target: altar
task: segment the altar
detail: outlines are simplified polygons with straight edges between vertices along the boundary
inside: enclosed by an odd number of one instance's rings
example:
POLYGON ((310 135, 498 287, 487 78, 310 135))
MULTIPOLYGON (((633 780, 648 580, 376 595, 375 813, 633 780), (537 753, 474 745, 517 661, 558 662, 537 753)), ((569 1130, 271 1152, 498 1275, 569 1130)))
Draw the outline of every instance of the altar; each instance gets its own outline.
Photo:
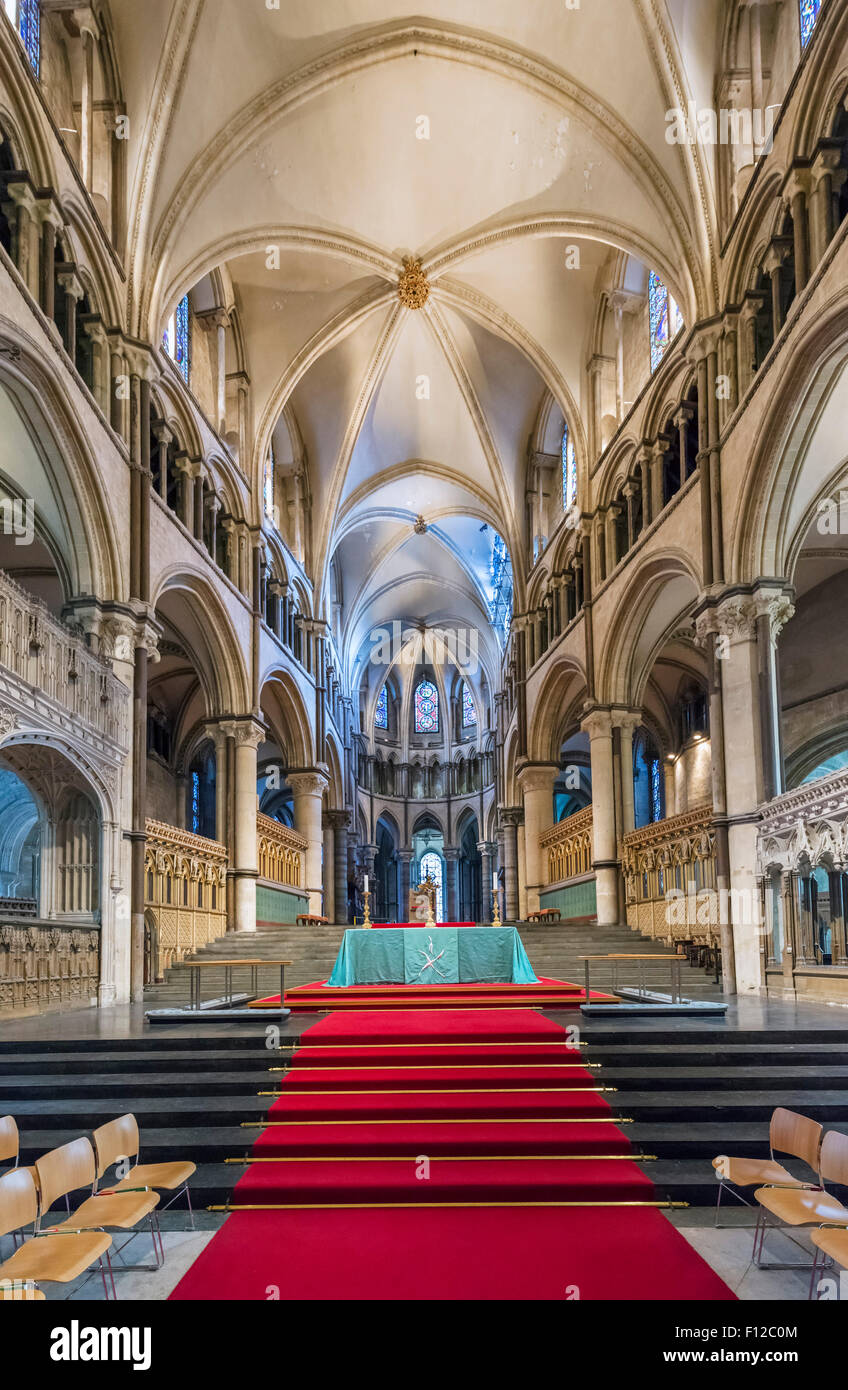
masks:
POLYGON ((375 984, 435 985, 465 983, 538 983, 516 928, 507 926, 470 927, 449 924, 430 928, 412 927, 363 928, 346 930, 333 970, 327 982, 329 987, 375 984))

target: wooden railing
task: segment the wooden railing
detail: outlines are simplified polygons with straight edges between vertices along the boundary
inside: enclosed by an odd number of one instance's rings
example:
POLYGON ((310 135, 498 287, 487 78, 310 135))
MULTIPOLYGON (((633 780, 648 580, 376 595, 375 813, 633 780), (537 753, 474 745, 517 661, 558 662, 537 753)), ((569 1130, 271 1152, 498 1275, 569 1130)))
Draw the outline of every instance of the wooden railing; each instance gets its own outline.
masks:
POLYGON ((151 959, 148 974, 160 978, 166 968, 226 932, 226 879, 228 856, 225 845, 149 818, 146 823, 147 843, 145 855, 145 913, 151 959))
POLYGON ((546 857, 548 884, 558 883, 591 873, 593 848, 593 814, 591 805, 562 821, 542 835, 539 842, 546 857))
POLYGON ((303 859, 308 843, 305 837, 261 813, 257 813, 257 842, 259 877, 271 883, 284 887, 300 888, 303 881, 303 859))
POLYGON ((673 940, 708 938, 717 931, 715 862, 715 838, 712 826, 712 806, 705 804, 680 815, 647 825, 624 835, 619 847, 625 883, 627 921, 632 928, 652 937, 673 940))
POLYGON ((129 691, 113 674, 110 664, 91 651, 82 638, 52 616, 41 602, 23 589, 4 572, 0 570, 0 665, 16 675, 27 686, 32 687, 115 743, 126 745, 128 735, 129 691))

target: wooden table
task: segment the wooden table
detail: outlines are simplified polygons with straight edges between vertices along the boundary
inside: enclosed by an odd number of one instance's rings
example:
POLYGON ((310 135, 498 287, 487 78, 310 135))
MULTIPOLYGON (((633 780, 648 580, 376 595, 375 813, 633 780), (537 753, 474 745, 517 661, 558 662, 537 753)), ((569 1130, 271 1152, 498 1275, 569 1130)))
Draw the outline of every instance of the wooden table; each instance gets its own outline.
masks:
POLYGON ((671 965, 671 990, 674 1004, 680 1004, 681 990, 680 970, 682 957, 675 955, 655 954, 611 953, 606 955, 584 956, 579 957, 585 964, 585 1002, 590 1002, 590 962, 595 961, 614 962, 612 991, 617 992, 618 967, 617 962, 622 961, 639 962, 639 983, 638 990, 642 995, 645 991, 643 967, 641 963, 648 961, 663 961, 671 965))
POLYGON ((184 963, 191 972, 190 985, 190 1009, 199 1011, 201 1007, 200 992, 200 970, 210 968, 223 968, 225 972, 225 998, 228 1006, 232 1007, 233 990, 232 985, 232 970, 238 967, 251 968, 252 976, 251 986, 253 997, 258 997, 258 970, 260 966, 276 967, 280 968, 280 1007, 283 1008, 285 995, 284 978, 285 967, 293 963, 289 960, 247 959, 225 960, 218 959, 199 961, 185 961, 184 963))

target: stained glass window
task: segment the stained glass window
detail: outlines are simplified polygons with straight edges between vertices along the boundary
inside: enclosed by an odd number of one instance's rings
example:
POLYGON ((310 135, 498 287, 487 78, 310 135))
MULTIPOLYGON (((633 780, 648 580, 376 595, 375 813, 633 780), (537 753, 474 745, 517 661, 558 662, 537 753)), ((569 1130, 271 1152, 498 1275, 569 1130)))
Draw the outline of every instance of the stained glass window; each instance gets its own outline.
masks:
POLYGON ((200 773, 194 770, 191 774, 191 812, 192 830, 196 835, 200 830, 201 815, 200 802, 200 773))
POLYGON ((659 365, 669 344, 683 326, 682 314, 676 302, 669 293, 667 288, 656 273, 651 272, 649 279, 649 307, 651 368, 653 372, 659 365))
POLYGON ((650 765, 651 785, 651 818, 654 823, 663 819, 662 810, 662 778, 660 762, 658 758, 653 758, 650 765))
POLYGON ((443 885, 442 862, 440 856, 433 851, 429 851, 421 857, 419 868, 419 883, 423 882, 428 875, 436 886, 434 916, 437 922, 444 921, 443 902, 443 885))
POLYGON ((427 679, 421 679, 415 691, 415 732, 420 733, 431 733, 438 732, 439 726, 439 699, 438 692, 434 684, 427 679))
POLYGON ((821 0, 800 0, 801 43, 804 48, 811 37, 821 6, 821 0))
POLYGON ((467 683, 464 683, 462 690, 462 722, 464 727, 474 726, 477 722, 476 709, 467 683))
POLYGON ((388 724, 387 690, 385 684, 378 697, 375 712, 374 723, 376 728, 387 730, 388 724))
POLYGON ((562 439, 562 487, 563 507, 566 511, 576 503, 577 493, 577 474, 575 450, 566 424, 562 439))
POLYGON ((40 72, 40 5, 39 0, 20 0, 18 15, 18 25, 20 34, 32 68, 37 77, 40 72))
POLYGON ((491 620, 501 642, 505 647, 509 634, 513 608, 513 575, 511 561, 504 541, 499 534, 494 533, 490 575, 491 579, 492 595, 490 602, 490 612, 491 620))
POLYGON ((187 385, 190 378, 190 352, 191 344, 189 306, 187 294, 179 303, 163 334, 163 347, 175 363, 187 385))
POLYGON ((274 504, 275 490, 275 460, 273 446, 271 444, 266 458, 263 491, 264 509, 266 517, 274 523, 275 517, 275 508, 274 504))

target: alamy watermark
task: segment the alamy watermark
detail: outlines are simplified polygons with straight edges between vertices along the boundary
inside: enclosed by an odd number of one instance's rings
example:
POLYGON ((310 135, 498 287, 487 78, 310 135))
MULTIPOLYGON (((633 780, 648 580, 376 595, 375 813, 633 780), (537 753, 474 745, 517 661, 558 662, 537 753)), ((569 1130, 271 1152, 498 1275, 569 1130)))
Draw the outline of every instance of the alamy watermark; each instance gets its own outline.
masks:
POLYGON ((762 109, 734 108, 698 108, 696 101, 689 101, 686 111, 679 107, 667 109, 665 116, 666 124, 665 138, 667 144, 735 145, 752 148, 761 153, 768 153, 772 150, 776 107, 762 109))
POLYGON ((394 620, 391 625, 373 629, 370 634, 371 651, 370 660, 372 664, 386 666, 394 664, 414 666, 422 662, 431 665, 455 666, 465 674, 477 674, 479 670, 479 633, 473 628, 440 629, 434 628, 423 631, 418 627, 405 628, 400 620, 394 620))
POLYGON ((0 533, 14 537, 16 546, 31 545, 35 536, 34 513, 34 499, 7 498, 0 499, 0 533))

